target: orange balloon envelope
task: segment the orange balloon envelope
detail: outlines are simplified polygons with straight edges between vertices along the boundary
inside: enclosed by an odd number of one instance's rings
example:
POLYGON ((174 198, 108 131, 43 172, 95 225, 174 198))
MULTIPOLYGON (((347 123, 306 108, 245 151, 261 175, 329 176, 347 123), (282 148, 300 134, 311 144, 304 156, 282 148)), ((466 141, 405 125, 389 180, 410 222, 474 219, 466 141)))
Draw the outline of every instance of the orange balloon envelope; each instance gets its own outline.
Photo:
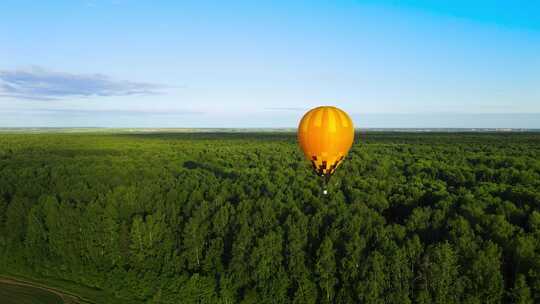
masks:
POLYGON ((298 140, 306 158, 310 161, 317 175, 324 176, 328 178, 332 175, 345 157, 353 143, 354 137, 354 128, 353 123, 349 116, 344 111, 332 106, 320 106, 309 111, 304 115, 300 122, 298 129, 298 140))

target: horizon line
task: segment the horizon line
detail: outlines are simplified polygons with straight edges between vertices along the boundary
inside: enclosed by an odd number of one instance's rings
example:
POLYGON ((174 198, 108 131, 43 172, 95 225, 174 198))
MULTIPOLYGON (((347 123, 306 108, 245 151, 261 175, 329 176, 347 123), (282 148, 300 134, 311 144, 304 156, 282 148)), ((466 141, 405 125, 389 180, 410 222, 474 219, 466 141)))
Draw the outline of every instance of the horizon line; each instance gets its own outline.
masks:
MULTIPOLYGON (((62 131, 66 132, 73 131, 102 131, 139 132, 146 132, 148 133, 168 131, 172 133, 176 131, 179 133, 186 133, 200 131, 218 131, 224 133, 235 133, 244 131, 248 132, 259 131, 270 131, 293 132, 297 130, 297 127, 0 127, 0 133, 11 133, 29 131, 33 130, 38 131, 62 131)), ((354 131, 370 131, 374 132, 397 131, 434 132, 432 131, 459 132, 535 132, 540 132, 540 128, 520 128, 492 127, 488 128, 484 127, 466 127, 468 128, 444 127, 374 127, 372 128, 355 128, 354 131)))

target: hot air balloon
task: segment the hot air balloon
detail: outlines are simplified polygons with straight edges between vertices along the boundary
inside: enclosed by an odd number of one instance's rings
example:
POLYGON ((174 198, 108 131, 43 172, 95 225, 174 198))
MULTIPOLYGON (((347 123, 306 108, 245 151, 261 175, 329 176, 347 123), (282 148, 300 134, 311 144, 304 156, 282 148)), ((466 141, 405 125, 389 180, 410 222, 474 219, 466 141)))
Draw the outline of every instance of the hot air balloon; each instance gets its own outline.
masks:
POLYGON ((298 131, 298 136, 299 144, 304 153, 306 159, 310 161, 315 172, 319 176, 323 177, 324 186, 323 194, 327 194, 326 187, 331 176, 344 159, 353 143, 354 137, 354 128, 353 123, 349 116, 342 110, 332 106, 321 106, 310 110, 304 115, 299 124, 298 131))

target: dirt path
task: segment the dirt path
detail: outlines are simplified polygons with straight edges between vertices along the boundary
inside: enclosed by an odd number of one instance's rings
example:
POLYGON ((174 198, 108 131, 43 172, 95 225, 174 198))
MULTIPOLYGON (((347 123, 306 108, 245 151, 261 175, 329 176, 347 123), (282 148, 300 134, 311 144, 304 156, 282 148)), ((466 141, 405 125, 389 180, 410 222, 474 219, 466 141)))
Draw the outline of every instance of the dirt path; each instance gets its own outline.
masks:
POLYGON ((93 302, 75 295, 69 293, 56 288, 48 287, 44 285, 37 283, 30 282, 18 279, 5 277, 0 277, 0 282, 2 283, 37 288, 53 293, 57 295, 62 299, 64 303, 69 304, 88 304, 86 303, 92 304, 93 302))

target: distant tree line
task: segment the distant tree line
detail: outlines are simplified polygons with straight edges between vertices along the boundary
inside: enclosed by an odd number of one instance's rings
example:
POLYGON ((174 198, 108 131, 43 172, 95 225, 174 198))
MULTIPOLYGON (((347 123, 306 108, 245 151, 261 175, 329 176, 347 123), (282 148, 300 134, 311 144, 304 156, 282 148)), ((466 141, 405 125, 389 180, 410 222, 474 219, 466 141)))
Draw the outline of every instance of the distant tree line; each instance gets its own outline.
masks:
POLYGON ((272 134, 189 134, 111 135, 85 134, 0 135, 0 269, 64 279, 112 292, 118 297, 155 303, 540 303, 540 134, 431 134, 375 133, 360 134, 350 154, 331 180, 328 196, 322 195, 319 183, 301 154, 293 134, 272 134))

